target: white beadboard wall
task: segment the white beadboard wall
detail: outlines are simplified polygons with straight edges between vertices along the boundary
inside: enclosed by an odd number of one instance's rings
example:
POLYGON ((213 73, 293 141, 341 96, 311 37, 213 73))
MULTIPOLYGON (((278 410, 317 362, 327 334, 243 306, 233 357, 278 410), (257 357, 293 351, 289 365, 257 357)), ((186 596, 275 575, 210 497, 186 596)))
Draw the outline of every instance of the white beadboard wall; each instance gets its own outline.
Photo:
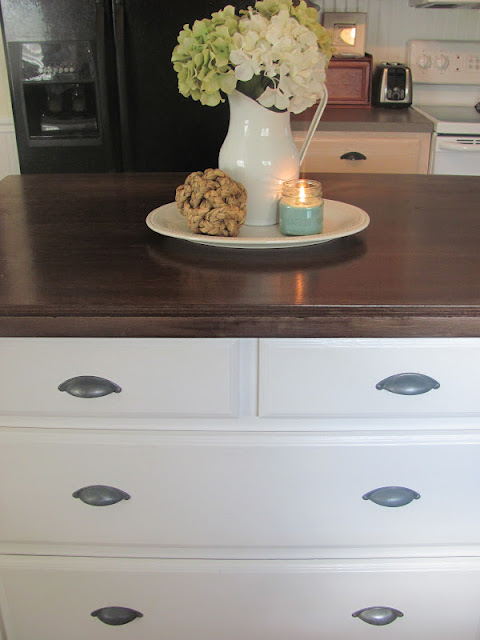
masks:
POLYGON ((366 51, 372 54, 375 64, 381 62, 407 62, 406 44, 409 39, 472 40, 480 40, 480 10, 456 9, 418 9, 410 7, 408 0, 313 0, 321 12, 367 12, 367 32, 366 51))

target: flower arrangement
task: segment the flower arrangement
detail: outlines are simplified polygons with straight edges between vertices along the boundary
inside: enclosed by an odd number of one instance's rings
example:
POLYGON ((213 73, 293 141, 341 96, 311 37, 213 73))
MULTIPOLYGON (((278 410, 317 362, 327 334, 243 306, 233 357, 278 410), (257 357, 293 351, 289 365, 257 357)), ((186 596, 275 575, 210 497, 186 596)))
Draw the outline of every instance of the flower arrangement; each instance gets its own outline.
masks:
POLYGON ((304 0, 296 4, 291 0, 258 0, 255 5, 237 15, 233 6, 229 5, 209 18, 195 21, 192 27, 185 25, 178 37, 178 43, 172 54, 173 67, 178 76, 178 86, 181 94, 209 106, 216 106, 236 89, 268 109, 300 113, 315 104, 323 94, 325 85, 325 70, 332 53, 331 36, 318 21, 318 12, 313 8, 309 8, 304 0))

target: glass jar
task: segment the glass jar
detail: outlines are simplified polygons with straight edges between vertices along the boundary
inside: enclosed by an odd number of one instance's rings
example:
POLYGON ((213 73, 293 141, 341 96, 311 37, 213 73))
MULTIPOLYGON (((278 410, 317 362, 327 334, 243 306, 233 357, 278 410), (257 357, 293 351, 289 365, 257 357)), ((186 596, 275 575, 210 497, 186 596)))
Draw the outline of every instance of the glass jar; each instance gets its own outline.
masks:
POLYGON ((324 201, 322 197, 322 186, 320 182, 306 179, 296 179, 284 182, 282 186, 282 194, 279 203, 279 228, 281 233, 289 236, 310 235, 322 233, 323 227, 324 201))

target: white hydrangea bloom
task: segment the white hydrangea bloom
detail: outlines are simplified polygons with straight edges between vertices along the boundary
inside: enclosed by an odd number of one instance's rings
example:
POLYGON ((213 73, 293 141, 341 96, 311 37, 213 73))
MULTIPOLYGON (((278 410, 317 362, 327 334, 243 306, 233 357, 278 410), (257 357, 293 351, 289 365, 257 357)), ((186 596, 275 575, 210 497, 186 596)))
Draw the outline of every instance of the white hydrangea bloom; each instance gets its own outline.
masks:
POLYGON ((259 103, 268 108, 274 107, 282 111, 286 110, 296 113, 300 113, 317 102, 324 92, 326 58, 318 46, 315 34, 309 29, 301 24, 284 9, 269 20, 260 15, 251 12, 239 21, 239 33, 234 34, 230 60, 235 67, 236 80, 248 81, 255 75, 264 75, 272 80, 273 86, 267 88, 261 96, 257 99, 259 103))

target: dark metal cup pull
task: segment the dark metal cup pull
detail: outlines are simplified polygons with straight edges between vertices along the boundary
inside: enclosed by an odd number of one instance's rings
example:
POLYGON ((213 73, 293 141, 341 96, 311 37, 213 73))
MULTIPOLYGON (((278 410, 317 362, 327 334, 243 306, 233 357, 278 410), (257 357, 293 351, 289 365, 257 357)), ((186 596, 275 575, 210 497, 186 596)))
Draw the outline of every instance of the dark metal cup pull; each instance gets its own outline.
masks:
POLYGON ((418 493, 408 488, 399 486, 384 486, 370 491, 361 497, 365 500, 369 500, 381 506, 388 507, 399 507, 404 506, 421 497, 418 493))
POLYGON ((434 379, 424 374, 416 373, 400 373, 388 377, 376 384, 377 390, 385 390, 395 394, 406 395, 416 395, 423 394, 440 387, 440 383, 434 379))
POLYGON ((69 379, 61 383, 58 387, 59 391, 64 391, 75 397, 82 398, 93 398, 102 397, 114 393, 121 393, 121 387, 107 379, 95 376, 78 376, 69 379))
POLYGON ((143 614, 131 608, 115 606, 111 606, 109 607, 104 607, 96 610, 91 613, 91 617, 97 617, 102 622, 109 625, 116 626, 127 624, 137 618, 143 617, 143 614))
POLYGON ((340 155, 340 159, 345 160, 351 160, 356 161, 361 160, 365 160, 367 159, 365 155, 359 152, 353 151, 345 153, 341 157, 340 155))
POLYGON ((75 491, 72 495, 74 498, 78 498, 86 504, 93 506, 107 506, 112 505, 121 501, 122 500, 130 500, 130 495, 123 491, 117 488, 103 485, 90 485, 75 491))
POLYGON ((369 624, 377 626, 382 626, 390 624, 398 618, 404 615, 401 611, 390 607, 377 606, 362 609, 357 611, 352 614, 353 617, 357 617, 369 624))

